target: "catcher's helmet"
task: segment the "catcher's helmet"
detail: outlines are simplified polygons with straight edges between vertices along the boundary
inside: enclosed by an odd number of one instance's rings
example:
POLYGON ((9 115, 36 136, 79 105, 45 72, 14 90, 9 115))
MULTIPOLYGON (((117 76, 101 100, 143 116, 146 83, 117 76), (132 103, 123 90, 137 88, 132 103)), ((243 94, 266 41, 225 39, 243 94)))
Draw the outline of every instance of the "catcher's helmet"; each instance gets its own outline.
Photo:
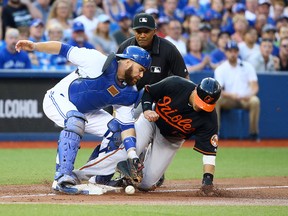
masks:
POLYGON ((210 78, 204 78, 199 85, 198 85, 196 89, 196 93, 194 97, 194 101, 198 107, 199 106, 202 109, 208 112, 212 112, 213 111, 217 101, 219 99, 221 92, 221 87, 217 80, 214 79, 209 77, 210 78))
POLYGON ((137 46, 128 46, 123 52, 123 54, 117 54, 115 55, 121 58, 129 59, 141 65, 147 69, 150 67, 152 61, 150 56, 148 52, 142 48, 137 46))

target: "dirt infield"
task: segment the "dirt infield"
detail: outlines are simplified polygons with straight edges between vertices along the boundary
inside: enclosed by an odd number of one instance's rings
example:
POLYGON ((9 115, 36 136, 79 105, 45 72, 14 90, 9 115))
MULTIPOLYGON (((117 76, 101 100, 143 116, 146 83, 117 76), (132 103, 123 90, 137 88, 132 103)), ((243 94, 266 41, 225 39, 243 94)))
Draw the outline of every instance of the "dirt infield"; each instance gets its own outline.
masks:
MULTIPOLYGON (((224 179, 214 179, 215 186, 218 190, 218 197, 204 197, 199 192, 200 184, 199 180, 177 180, 170 181, 166 180, 163 186, 157 189, 153 192, 142 192, 138 191, 133 195, 126 195, 123 191, 119 193, 108 193, 99 196, 77 195, 64 195, 54 193, 51 189, 51 182, 47 182, 35 185, 2 185, 0 188, 0 203, 31 203, 84 204, 110 204, 149 205, 278 205, 288 206, 288 177, 267 177, 263 178, 224 179)), ((221 145, 227 147, 231 146, 244 147, 288 147, 288 140, 283 140, 277 141, 272 141, 251 142, 247 141, 223 141, 221 145)), ((0 142, 0 148, 33 148, 53 148, 57 145, 53 142, 45 142, 36 144, 28 142, 24 143, 0 142)), ((81 147, 92 147, 92 143, 84 143, 81 147)), ((193 145, 193 142, 187 142, 184 146, 189 147, 193 145)))
POLYGON ((66 204, 117 204, 121 205, 125 204, 130 205, 275 205, 279 206, 281 205, 288 206, 288 177, 274 177, 272 178, 262 178, 232 179, 219 179, 215 181, 215 185, 218 189, 219 193, 219 197, 203 197, 199 192, 199 180, 181 181, 166 181, 164 185, 153 192, 141 192, 137 191, 134 195, 126 195, 123 191, 119 193, 110 192, 103 195, 68 195, 56 194, 50 189, 51 185, 50 183, 44 183, 40 185, 1 186, 0 191, 0 203, 43 203, 66 204))

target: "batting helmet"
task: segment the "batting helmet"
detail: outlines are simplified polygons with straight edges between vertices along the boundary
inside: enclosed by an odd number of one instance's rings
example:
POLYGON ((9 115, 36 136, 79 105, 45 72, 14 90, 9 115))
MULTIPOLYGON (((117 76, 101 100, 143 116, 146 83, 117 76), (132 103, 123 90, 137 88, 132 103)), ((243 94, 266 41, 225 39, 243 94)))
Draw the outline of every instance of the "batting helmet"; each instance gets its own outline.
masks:
POLYGON ((194 94, 194 101, 196 104, 198 106, 205 111, 210 112, 212 112, 213 111, 217 101, 219 99, 221 92, 221 87, 217 80, 214 79, 209 77, 210 78, 204 78, 201 82, 197 87, 196 90, 196 94, 194 94))
POLYGON ((141 65, 147 69, 150 67, 152 59, 151 58, 148 52, 142 48, 137 46, 128 46, 123 52, 123 54, 117 54, 115 55, 121 58, 129 59, 141 65))

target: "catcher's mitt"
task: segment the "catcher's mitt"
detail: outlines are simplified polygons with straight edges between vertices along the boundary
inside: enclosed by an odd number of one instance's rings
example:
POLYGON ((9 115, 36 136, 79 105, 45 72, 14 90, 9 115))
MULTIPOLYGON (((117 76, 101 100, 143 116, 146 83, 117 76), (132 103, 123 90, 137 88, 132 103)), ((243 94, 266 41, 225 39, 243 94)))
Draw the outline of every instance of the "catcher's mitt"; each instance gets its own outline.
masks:
POLYGON ((118 171, 121 175, 123 179, 125 179, 128 185, 132 185, 136 187, 138 187, 142 180, 143 176, 143 175, 142 171, 144 167, 143 165, 138 158, 134 158, 132 159, 128 159, 124 161, 122 161, 117 164, 116 171, 118 171))

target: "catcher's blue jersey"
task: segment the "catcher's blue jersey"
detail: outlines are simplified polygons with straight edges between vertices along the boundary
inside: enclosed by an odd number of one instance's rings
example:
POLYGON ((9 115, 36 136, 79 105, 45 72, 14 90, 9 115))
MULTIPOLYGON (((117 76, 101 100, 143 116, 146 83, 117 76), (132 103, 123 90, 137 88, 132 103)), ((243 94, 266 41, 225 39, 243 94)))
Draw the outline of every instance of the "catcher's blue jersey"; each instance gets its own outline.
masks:
POLYGON ((77 108, 80 112, 85 113, 94 110, 98 110, 106 107, 110 105, 121 105, 128 106, 132 105, 138 101, 139 95, 136 86, 131 86, 125 85, 121 83, 117 80, 117 75, 118 63, 115 56, 112 56, 112 58, 108 58, 106 63, 105 63, 102 75, 98 77, 94 78, 79 78, 75 80, 70 84, 69 89, 69 99, 77 108), (105 65, 107 65, 106 69, 105 65))

